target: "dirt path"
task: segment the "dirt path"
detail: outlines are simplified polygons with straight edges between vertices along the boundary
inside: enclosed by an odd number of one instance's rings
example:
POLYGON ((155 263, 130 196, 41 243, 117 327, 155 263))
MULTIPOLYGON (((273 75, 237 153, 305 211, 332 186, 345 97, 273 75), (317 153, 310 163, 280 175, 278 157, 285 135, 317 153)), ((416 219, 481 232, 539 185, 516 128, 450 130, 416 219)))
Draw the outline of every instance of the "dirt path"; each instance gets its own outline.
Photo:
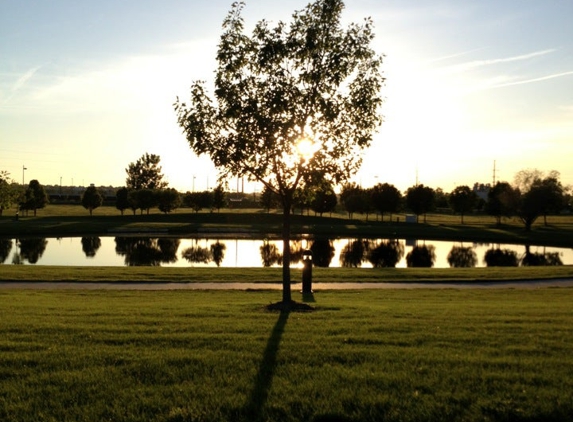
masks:
MULTIPOLYGON (((158 282, 23 282, 0 282, 0 290, 10 289, 63 290, 280 290, 283 286, 279 283, 180 283, 158 282)), ((384 289, 444 289, 448 288, 461 289, 526 288, 531 289, 549 287, 573 287, 573 279, 554 279, 549 280, 506 281, 460 282, 421 282, 399 283, 313 283, 313 291, 328 290, 384 289)), ((291 284, 293 292, 299 292, 302 288, 301 283, 291 284)))

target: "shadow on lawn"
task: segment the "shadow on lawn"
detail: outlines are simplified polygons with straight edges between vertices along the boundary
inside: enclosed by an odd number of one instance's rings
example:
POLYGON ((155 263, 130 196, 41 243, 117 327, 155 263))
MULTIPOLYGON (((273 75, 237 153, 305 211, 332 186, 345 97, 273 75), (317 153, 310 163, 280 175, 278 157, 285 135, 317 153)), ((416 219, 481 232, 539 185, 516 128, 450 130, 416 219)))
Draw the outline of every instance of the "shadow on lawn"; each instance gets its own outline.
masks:
POLYGON ((270 337, 267 343, 259 369, 255 379, 255 384, 250 396, 249 402, 245 406, 245 413, 249 421, 255 421, 262 420, 262 412, 268 397, 277 363, 277 356, 281 339, 291 310, 281 310, 279 317, 273 329, 270 337))

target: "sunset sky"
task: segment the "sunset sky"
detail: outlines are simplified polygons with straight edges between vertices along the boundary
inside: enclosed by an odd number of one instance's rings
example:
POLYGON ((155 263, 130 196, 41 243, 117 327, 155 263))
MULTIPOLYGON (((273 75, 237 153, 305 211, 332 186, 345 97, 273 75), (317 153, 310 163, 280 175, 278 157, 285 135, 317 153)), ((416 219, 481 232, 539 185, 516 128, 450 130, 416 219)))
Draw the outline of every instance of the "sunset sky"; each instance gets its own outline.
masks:
MULTIPOLYGON (((181 191, 215 186, 216 173, 208 159, 195 157, 178 127, 172 105, 177 97, 186 100, 192 80, 212 80, 221 25, 232 0, 153 0, 0 0, 0 170, 7 170, 18 183, 24 180, 36 179, 47 185, 125 185, 125 168, 147 152, 159 155, 167 182, 181 191)), ((573 1, 558 0, 387 0, 348 0, 343 17, 346 23, 372 16, 375 23, 375 51, 385 55, 384 122, 355 180, 365 186, 387 181, 404 190, 416 182, 450 191, 459 184, 492 183, 495 161, 497 180, 511 181, 519 169, 559 170, 563 185, 573 185, 573 1)), ((249 31, 257 20, 289 21, 293 11, 304 8, 308 0, 247 0, 244 15, 249 31)))

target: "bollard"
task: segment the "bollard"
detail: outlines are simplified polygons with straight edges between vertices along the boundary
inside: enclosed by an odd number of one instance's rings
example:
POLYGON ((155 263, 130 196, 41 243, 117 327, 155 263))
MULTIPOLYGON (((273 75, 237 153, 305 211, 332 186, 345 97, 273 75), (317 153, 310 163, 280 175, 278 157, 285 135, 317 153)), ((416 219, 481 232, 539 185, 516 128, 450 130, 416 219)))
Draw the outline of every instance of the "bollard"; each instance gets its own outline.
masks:
POLYGON ((308 293, 312 293, 312 252, 309 250, 305 250, 302 255, 303 260, 302 281, 302 294, 308 293))

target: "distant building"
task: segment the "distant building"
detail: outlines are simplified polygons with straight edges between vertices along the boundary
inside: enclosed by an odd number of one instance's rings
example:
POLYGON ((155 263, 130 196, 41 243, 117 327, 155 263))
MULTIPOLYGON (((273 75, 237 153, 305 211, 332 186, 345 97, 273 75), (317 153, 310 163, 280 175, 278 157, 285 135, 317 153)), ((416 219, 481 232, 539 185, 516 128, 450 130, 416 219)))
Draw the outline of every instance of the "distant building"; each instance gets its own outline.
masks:
POLYGON ((488 199, 488 194, 491 188, 491 186, 488 182, 488 184, 479 183, 475 182, 473 186, 473 191, 477 194, 478 198, 483 199, 481 200, 487 201, 488 199))

